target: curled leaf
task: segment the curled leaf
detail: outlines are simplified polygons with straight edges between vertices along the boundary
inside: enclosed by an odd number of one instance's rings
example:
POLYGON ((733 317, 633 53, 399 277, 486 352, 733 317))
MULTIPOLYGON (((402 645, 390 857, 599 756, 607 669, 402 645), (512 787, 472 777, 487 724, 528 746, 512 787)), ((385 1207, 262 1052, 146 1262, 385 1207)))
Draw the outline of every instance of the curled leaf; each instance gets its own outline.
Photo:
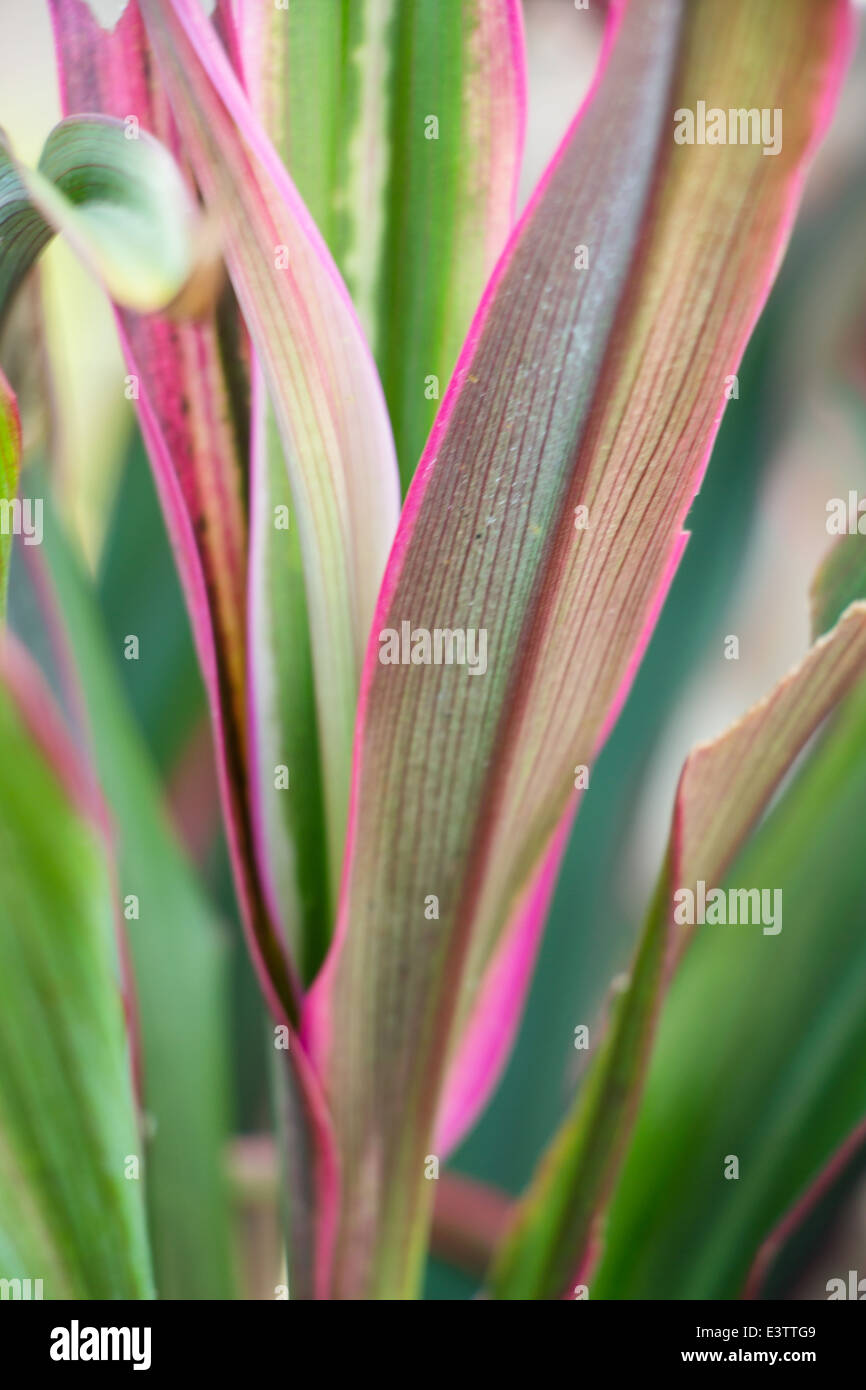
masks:
POLYGON ((5 141, 0 147, 0 318, 4 315, 23 277, 55 233, 62 233, 116 302, 143 313, 164 308, 179 295, 197 267, 202 246, 200 216, 171 154, 157 139, 140 129, 129 139, 129 124, 103 116, 87 115, 64 119, 49 135, 36 170, 28 170, 15 161, 5 141))

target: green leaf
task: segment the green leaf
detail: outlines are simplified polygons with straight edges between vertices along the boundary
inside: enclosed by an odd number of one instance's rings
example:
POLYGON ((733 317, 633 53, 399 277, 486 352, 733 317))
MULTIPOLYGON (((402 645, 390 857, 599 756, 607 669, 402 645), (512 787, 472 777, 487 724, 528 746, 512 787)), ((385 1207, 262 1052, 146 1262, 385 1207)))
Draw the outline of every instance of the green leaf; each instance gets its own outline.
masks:
POLYGON ((237 33, 247 90, 342 273, 376 357, 388 401, 404 490, 411 480, 474 310, 511 227, 522 150, 525 100, 524 56, 520 4, 515 0, 298 0, 288 10, 254 0, 236 3, 237 33))
POLYGON ((340 867, 327 838, 311 641, 298 529, 292 522, 292 502, 276 421, 257 374, 253 408, 254 421, 251 466, 250 586, 249 607, 250 799, 255 829, 259 871, 273 920, 281 924, 303 983, 308 985, 319 968, 330 943, 340 867))
MULTIPOLYGON (((312 214, 346 282, 383 374, 404 484, 408 486, 471 316, 511 224, 523 126, 522 39, 518 4, 424 0, 411 6, 338 0, 301 0, 288 10, 245 2, 217 9, 226 37, 254 107, 312 214)), ((297 528, 277 529, 272 522, 278 507, 292 514, 279 434, 269 407, 255 444, 253 468, 251 697, 254 704, 252 792, 259 829, 259 862, 275 921, 282 919, 305 983, 312 979, 329 942, 341 867, 339 858, 323 862, 323 810, 309 627, 297 528), (276 766, 290 769, 290 788, 273 785, 276 766)))
POLYGON ((228 59, 197 0, 140 0, 140 9, 193 171, 219 226, 230 276, 261 366, 278 423, 293 500, 308 603, 329 863, 337 875, 344 842, 359 669, 376 597, 399 510, 399 486, 390 427, 377 375, 350 301, 326 249, 229 66, 228 59))
POLYGON ((162 308, 177 297, 195 271, 200 254, 198 213, 172 156, 160 142, 142 130, 129 139, 123 121, 88 115, 63 120, 48 136, 36 172, 17 165, 4 140, 0 142, 0 319, 5 313, 22 278, 57 231, 64 234, 113 299, 142 313, 162 308))
POLYGON ((866 1088, 866 1021, 862 1005, 866 983, 866 947, 861 926, 865 891, 861 830, 866 808, 866 703, 862 684, 848 701, 767 820, 726 876, 726 884, 757 885, 782 892, 783 929, 776 937, 742 927, 701 927, 668 996, 632 1144, 610 1211, 605 1254, 591 1291, 595 1298, 736 1298, 759 1247, 863 1117, 866 1088), (729 1156, 738 1158, 739 1178, 724 1178, 729 1156))
POLYGON ((205 697, 183 597, 141 434, 136 428, 130 438, 100 560, 98 580, 98 602, 129 708, 133 711, 153 761, 162 777, 168 778, 206 716, 205 697), (152 659, 136 663, 123 658, 124 637, 134 632, 152 659), (149 556, 146 567, 141 564, 142 550, 149 556), (165 680, 165 671, 171 671, 171 682, 165 680))
POLYGON ((233 1296, 234 1282, 230 1244, 230 1216, 224 1166, 230 1128, 228 1109, 229 1048, 225 1028, 228 992, 226 944, 222 927, 178 845, 177 834, 168 819, 158 782, 127 708, 92 593, 75 560, 51 509, 46 505, 44 553, 48 569, 38 587, 43 602, 58 605, 52 619, 57 641, 69 641, 65 660, 80 679, 89 745, 116 827, 120 899, 135 894, 139 916, 124 923, 133 966, 143 1059, 144 1104, 147 1114, 147 1199, 157 1289, 161 1298, 225 1299, 233 1296))
MULTIPOLYGON (((250 949, 266 997, 274 1009, 297 1010, 286 951, 263 904, 257 883, 247 801, 246 654, 245 610, 247 579, 246 455, 247 422, 244 417, 248 348, 232 297, 226 294, 211 311, 193 320, 118 312, 118 324, 127 367, 126 390, 131 386, 183 589, 209 704, 222 808, 238 900, 250 949)), ((128 6, 112 30, 102 28, 84 0, 50 0, 64 110, 97 109, 114 118, 133 110, 139 123, 180 155, 182 149, 136 4, 128 6)))
POLYGON ((99 828, 88 791, 93 785, 65 736, 41 680, 22 651, 8 639, 3 649, 0 693, 0 844, 3 890, 0 900, 0 1255, 0 1278, 43 1280, 43 1298, 140 1299, 153 1296, 145 1228, 143 1184, 130 1161, 142 1162, 142 1147, 136 1126, 131 1072, 115 938, 115 904, 105 839, 99 828))
POLYGON ((717 888, 735 854, 762 813, 779 782, 816 728, 866 670, 866 603, 852 607, 832 633, 816 643, 801 665, 723 736, 693 751, 685 763, 678 790, 668 853, 624 995, 615 1005, 611 1022, 573 1108, 542 1161, 494 1263, 490 1285, 498 1298, 559 1298, 575 1276, 584 1282, 593 1253, 594 1229, 615 1179, 643 1084, 650 1045, 664 984, 686 939, 672 924, 678 920, 674 906, 683 888, 695 894, 701 881, 706 891, 717 888))

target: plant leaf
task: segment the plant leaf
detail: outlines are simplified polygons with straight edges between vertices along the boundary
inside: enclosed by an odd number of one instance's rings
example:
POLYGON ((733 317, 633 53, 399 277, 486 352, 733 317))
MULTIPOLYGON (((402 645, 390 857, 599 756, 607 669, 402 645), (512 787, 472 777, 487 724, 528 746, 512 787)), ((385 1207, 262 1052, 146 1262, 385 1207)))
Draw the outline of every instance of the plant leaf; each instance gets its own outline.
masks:
MULTIPOLYGON (((489 1106, 453 1161, 461 1172, 482 1176, 516 1194, 526 1189, 540 1155, 563 1120, 573 1088, 577 1054, 572 1045, 575 1022, 606 1014, 610 980, 624 969, 634 950, 636 927, 627 881, 619 874, 624 828, 632 824, 635 804, 646 787, 650 755, 673 711, 671 692, 686 680, 699 659, 717 650, 719 624, 754 530, 754 513, 781 428, 791 422, 778 407, 791 397, 793 326, 812 281, 825 265, 827 244, 862 242, 854 236, 857 208, 850 179, 843 181, 830 202, 803 208, 776 283, 738 371, 739 400, 724 415, 706 476, 687 520, 691 538, 626 706, 592 772, 591 802, 570 836, 515 1048, 489 1106), (539 1071, 553 1083, 538 1087, 539 1071)), ((466 1297, 464 1278, 438 1260, 430 1274, 426 1297, 466 1297)))
POLYGON ((799 1196, 761 1245, 743 1289, 743 1298, 759 1298, 761 1288, 770 1269, 790 1238, 814 1211, 821 1201, 863 1154, 866 1143, 866 1119, 860 1121, 834 1152, 819 1173, 799 1196))
POLYGON ((4 316, 21 280, 55 232, 62 232, 114 300, 144 313, 162 308, 177 298, 197 267, 200 230, 198 213, 172 156, 160 142, 143 131, 137 139, 127 139, 123 122, 86 114, 61 122, 48 136, 36 172, 17 165, 4 140, 0 141, 0 235, 4 241, 0 264, 0 319, 4 316))
MULTIPOLYGON (((11 504, 17 493, 21 451, 21 426, 15 397, 4 375, 0 370, 0 506, 6 514, 6 504, 11 504)), ((12 543, 12 529, 5 524, 0 532, 0 620, 4 617, 10 555, 12 543)))
MULTIPOLYGON (((334 256, 383 370, 405 483, 411 478, 435 411, 438 385, 446 383, 473 310, 511 225, 523 126, 523 57, 519 6, 472 0, 470 4, 427 0, 411 7, 330 0, 303 0, 288 10, 243 2, 218 6, 221 29, 255 109, 334 256), (424 139, 425 115, 437 112, 438 140, 424 139)), ((304 981, 311 981, 330 941, 341 860, 322 865, 323 814, 309 624, 297 532, 274 527, 276 508, 291 509, 278 429, 268 408, 266 420, 255 420, 252 468, 250 697, 253 812, 258 823, 259 865, 274 919, 282 918, 304 981), (274 768, 283 765, 292 771, 289 791, 274 788, 274 768)), ((265 411, 265 389, 255 388, 254 414, 265 411)))
POLYGON ((858 604, 841 619, 837 628, 813 647, 800 666, 723 736, 692 751, 685 763, 676 798, 670 844, 659 884, 645 924, 628 987, 616 1004, 610 1025, 570 1113, 543 1159, 493 1265, 490 1286, 497 1297, 511 1299, 548 1299, 562 1296, 579 1270, 585 1271, 592 1257, 593 1230, 614 1183, 638 1104, 664 985, 685 939, 673 925, 675 894, 703 880, 707 891, 718 886, 782 778, 813 732, 866 671, 866 604, 858 604))
MULTIPOLYGON (((224 817, 242 918, 262 986, 273 1010, 292 1009, 294 989, 284 951, 260 898, 253 867, 253 849, 246 802, 247 788, 245 693, 246 672, 244 613, 246 601, 247 532, 243 430, 238 427, 217 315, 212 313, 195 322, 119 313, 118 324, 140 422, 177 563, 210 708, 224 817)), ((137 6, 130 3, 112 31, 101 28, 84 0, 50 0, 64 108, 97 107, 112 116, 134 114, 142 130, 150 130, 178 152, 177 134, 164 98, 154 85, 153 62, 137 6)))
POLYGON ((155 1277, 160 1298, 225 1299, 233 1296, 228 1199, 223 1167, 228 1140, 228 1050, 224 1024, 227 1002, 226 953, 223 929, 178 846, 156 779, 127 710, 93 600, 50 506, 44 508, 45 543, 15 574, 14 589, 22 582, 22 570, 30 571, 44 619, 64 653, 63 669, 73 673, 85 726, 82 733, 110 807, 116 828, 119 895, 136 894, 139 916, 125 925, 134 974, 143 1067, 143 1097, 148 1117, 146 1187, 155 1277))
POLYGON ((195 0, 140 0, 140 6, 196 177, 220 227, 228 268, 276 412, 294 501, 309 611, 330 864, 340 864, 347 812, 351 750, 360 663, 399 506, 398 483, 390 428, 378 378, 346 291, 315 228, 238 83, 216 35, 195 0))
POLYGON ((512 225, 525 122, 525 62, 520 5, 514 0, 432 0, 402 6, 397 0, 296 0, 289 10, 243 0, 233 5, 246 84, 258 112, 339 267, 376 356, 388 402, 404 489, 410 482, 434 418, 440 385, 444 392, 471 317, 512 225))
POLYGON ((843 5, 669 4, 662 1, 614 9, 600 78, 527 210, 478 311, 407 502, 374 623, 362 688, 348 857, 335 945, 311 993, 304 1026, 335 1115, 345 1181, 336 1288, 342 1296, 404 1296, 416 1286, 431 1193, 423 1168, 444 1073, 504 931, 570 806, 575 765, 588 765, 623 699, 682 544, 681 529, 723 409, 725 377, 734 372, 787 238, 806 159, 826 121, 848 40, 847 10, 843 5), (768 90, 786 114, 784 148, 772 159, 757 146, 676 145, 673 112, 711 96, 720 106, 766 105, 768 90), (380 663, 378 635, 403 629, 485 630, 489 669, 477 680, 463 667, 380 663), (588 507, 589 528, 575 531, 576 506, 588 507), (438 919, 424 913, 432 894, 438 899, 438 919))
POLYGON ((704 927, 687 953, 668 996, 632 1141, 609 1213, 605 1253, 592 1287, 594 1298, 734 1298, 739 1296, 758 1250, 862 1118, 866 1084, 866 1040, 862 1004, 866 978, 866 954, 861 927, 864 880, 860 840, 866 801, 866 701, 861 681, 725 880, 728 884, 757 885, 782 893, 783 932, 771 938, 754 929, 704 927), (724 1169, 731 1155, 738 1159, 739 1179, 726 1181, 724 1169), (641 1257, 633 1258, 639 1228, 641 1257))
MULTIPOLYGON (((250 491, 251 505, 248 619, 249 675, 247 691, 251 810, 259 875, 272 919, 280 923, 305 986, 315 976, 330 941, 340 866, 330 855, 325 816, 310 627, 298 528, 291 524, 292 498, 279 429, 258 359, 253 359, 251 388, 250 491)), ((259 9, 246 14, 238 26, 229 4, 217 5, 216 20, 236 72, 253 98, 260 92, 251 66, 243 64, 239 39, 247 43, 252 34, 264 37, 266 12, 259 9)), ((284 10, 273 33, 274 40, 290 21, 284 10)), ((277 140, 277 151, 285 163, 285 146, 277 140)), ((272 139, 278 132, 265 125, 272 139)))
MULTIPOLYGON (((861 1150, 866 1139, 866 1119, 861 1119, 830 1156, 763 1241, 748 1275, 743 1291, 743 1297, 759 1297, 765 1279, 777 1256, 849 1162, 861 1150)), ((813 581, 811 599, 813 637, 817 638, 829 630, 849 604, 866 595, 866 539, 857 532, 840 537, 833 545, 813 581)))
MULTIPOLYGON (((100 557, 97 603, 123 689, 125 705, 132 711, 158 774, 170 783, 199 729, 207 729, 207 705, 184 600, 140 429, 132 432, 124 453, 121 474, 100 557), (131 632, 139 635, 141 648, 153 655, 153 661, 133 663, 123 659, 125 635, 131 632), (146 570, 141 564, 141 546, 149 556, 146 570), (170 685, 163 679, 166 669, 173 673, 170 685)), ((219 816, 219 807, 213 809, 215 821, 219 816)))
POLYGON ((115 904, 102 824, 91 795, 92 781, 69 743, 41 680, 23 651, 6 636, 0 657, 0 740, 7 753, 0 762, 0 850, 3 862, 3 892, 0 907, 0 1154, 0 1277, 43 1280, 43 1298, 136 1299, 152 1297, 141 1183, 127 1177, 128 1158, 140 1158, 115 935, 115 904))
POLYGON ((303 983, 308 984, 320 966, 330 940, 340 864, 329 855, 323 798, 321 761, 310 631, 298 530, 291 522, 292 504, 280 438, 258 364, 253 367, 252 440, 250 464, 251 490, 248 691, 251 806, 260 874, 273 920, 281 923, 303 983), (284 768, 289 787, 278 784, 279 768, 284 768), (275 525, 277 516, 288 519, 284 527, 275 525))
MULTIPOLYGON (((259 889, 247 799, 244 629, 246 548, 239 459, 246 455, 244 431, 233 410, 232 370, 242 369, 242 344, 223 357, 221 328, 213 319, 197 325, 127 319, 120 321, 128 364, 142 384, 139 415, 182 581, 211 710, 226 827, 242 920, 265 997, 280 1029, 297 1018, 297 982, 259 889)), ((367 443, 374 458, 380 430, 367 427, 370 413, 376 419, 377 386, 356 370, 355 337, 342 335, 348 311, 335 305, 331 271, 323 261, 309 281, 310 301, 304 300, 291 275, 269 270, 278 242, 316 261, 317 251, 307 236, 305 216, 280 167, 265 177, 274 160, 271 150, 258 165, 218 98, 194 48, 186 38, 177 92, 185 92, 187 75, 196 83, 195 97, 178 126, 197 178, 214 199, 216 221, 232 230, 233 246, 252 286, 252 299, 273 337, 269 362, 285 357, 300 376, 289 383, 291 403, 297 405, 303 464, 314 472, 322 450, 306 451, 318 424, 314 411, 327 398, 304 392, 309 372, 318 387, 320 366, 341 389, 329 398, 359 449, 367 443), (326 337, 322 360, 309 354, 308 308, 326 337), (207 179, 208 150, 221 181, 216 192, 207 179), (295 319, 285 316, 286 299, 296 307, 295 319), (248 175, 261 170, 266 189, 248 175)), ((294 1240, 288 1252, 293 1296, 310 1297, 324 1288, 330 1257, 336 1167, 326 1113, 317 1081, 294 1034, 290 1052, 281 1054, 286 1105, 292 1116, 292 1173, 287 1194, 294 1240)), ((97 92, 97 104, 139 112, 141 124, 158 123, 173 144, 176 134, 161 89, 151 88, 152 60, 139 6, 132 0, 111 33, 100 28, 83 0, 50 0, 67 104, 80 92, 97 92)), ((194 4, 184 15, 204 53, 215 59, 244 120, 252 120, 203 12, 194 4)), ((359 583, 366 543, 374 550, 390 527, 387 503, 381 502, 369 528, 361 518, 354 576, 359 583)), ((327 527, 346 500, 341 473, 337 500, 329 493, 313 520, 327 527)), ((325 409, 324 453, 339 473, 338 429, 325 409)), ((322 585, 339 608, 345 637, 351 627, 351 608, 344 590, 328 588, 327 562, 322 585)), ((163 6, 147 6, 151 25, 162 35, 164 21, 174 33, 174 16, 163 6)), ((349 479, 375 511, 378 493, 362 471, 349 479)), ((323 682, 334 709, 348 693, 323 682)), ((329 537, 343 556, 345 538, 338 527, 329 537)), ((167 52, 169 71, 179 53, 170 43, 167 52)))
POLYGON ((831 548, 814 579, 811 592, 812 633, 816 637, 829 630, 849 604, 866 595, 866 538, 858 533, 841 536, 831 548))

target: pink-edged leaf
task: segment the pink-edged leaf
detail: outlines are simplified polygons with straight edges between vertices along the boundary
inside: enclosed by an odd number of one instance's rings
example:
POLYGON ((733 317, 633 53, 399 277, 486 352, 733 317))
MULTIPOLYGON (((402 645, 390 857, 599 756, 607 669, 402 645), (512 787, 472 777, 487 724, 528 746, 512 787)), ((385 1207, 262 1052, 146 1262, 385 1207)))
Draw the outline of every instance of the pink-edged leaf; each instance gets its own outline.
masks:
POLYGON ((17 637, 5 631, 0 640, 0 674, 4 688, 14 701, 20 720, 44 759, 51 767, 69 802, 79 816, 89 824, 108 851, 111 833, 108 813, 89 757, 73 741, 55 700, 38 666, 17 637))
POLYGON ((816 642, 800 666, 776 686, 772 693, 721 737, 694 749, 684 765, 677 793, 672 829, 670 882, 676 890, 695 892, 698 881, 718 884, 766 803, 767 798, 792 762, 792 751, 797 752, 862 673, 866 654, 866 604, 857 601, 846 610, 835 627, 816 642))
POLYGON ((586 1282, 590 1263, 601 1251, 595 1231, 616 1179, 646 1076, 651 1042, 664 988, 688 936, 680 928, 685 890, 695 896, 717 888, 790 767, 812 734, 866 672, 866 603, 853 604, 832 632, 818 641, 802 662, 762 701, 720 737, 693 750, 684 765, 676 797, 668 854, 642 935, 627 988, 616 1004, 609 1027, 570 1112, 543 1158, 493 1264, 489 1283, 495 1296, 507 1299, 550 1299, 566 1295, 572 1282, 586 1282))
MULTIPOLYGON (((119 322, 130 374, 138 387, 137 408, 181 577, 211 709, 224 814, 242 919, 264 993, 281 1031, 296 1012, 296 985, 257 880, 247 796, 245 608, 247 583, 247 555, 244 438, 233 410, 233 376, 244 373, 242 342, 228 358, 226 326, 213 317, 194 323, 120 315, 119 322)), ((124 118, 131 115, 177 150, 180 140, 164 94, 155 77, 153 58, 137 4, 132 0, 113 30, 102 29, 83 0, 51 0, 65 105, 97 107, 124 118)), ((285 1125, 292 1171, 286 1194, 292 1236, 288 1270, 294 1298, 317 1297, 323 1294, 330 1256, 336 1196, 336 1161, 321 1092, 296 1035, 282 1032, 274 1038, 281 1048, 290 1039, 288 1052, 279 1051, 283 1105, 292 1122, 285 1125)))
MULTIPOLYGON (((434 1135, 437 1152, 449 1153, 466 1133, 483 1108, 506 1063, 517 1032, 558 871, 579 804, 579 793, 575 793, 555 832, 525 899, 514 913, 488 967, 449 1071, 434 1135)), ((684 532, 673 552, 623 681, 609 710, 596 747, 597 754, 618 715, 660 613, 688 538, 684 532)))
POLYGON ((514 1044, 554 888, 577 806, 566 811, 526 895, 505 931, 482 980, 476 1000, 448 1073, 435 1131, 434 1146, 437 1153, 447 1154, 456 1146, 482 1110, 503 1069, 514 1044))
POLYGON ((822 1169, 765 1240, 757 1254, 743 1289, 743 1298, 750 1299, 759 1298, 766 1278, 776 1258, 789 1240, 843 1175, 852 1163, 860 1157, 866 1148, 866 1118, 853 1129, 822 1169))
POLYGON ((376 356, 388 400, 404 487, 410 482, 470 320, 512 224, 525 121, 525 61, 519 0, 418 0, 409 6, 394 0, 296 0, 288 10, 250 0, 223 0, 222 10, 232 10, 247 88, 266 127, 340 268, 376 356))
MULTIPOLYGON (((863 1117, 866 1088, 866 1021, 862 1010, 866 961, 861 923, 864 882, 861 829, 866 798, 866 682, 861 678, 837 708, 753 835, 738 850, 718 890, 685 884, 691 899, 671 879, 674 936, 695 933, 666 998, 633 1133, 606 1217, 604 1249, 590 1288, 593 1298, 737 1298, 758 1250, 863 1117), (728 1162, 737 1155, 737 1182, 728 1162), (642 1258, 634 1261, 637 1238, 642 1258)), ((848 610, 815 659, 840 692, 844 686, 845 642, 862 646, 863 603, 848 610)), ((752 714, 749 758, 763 782, 762 763, 777 758, 778 742, 760 710, 752 714)), ((710 753, 708 762, 724 781, 717 792, 738 833, 741 822, 729 757, 710 753)), ((791 732, 808 732, 808 693, 796 712, 790 680, 783 683, 778 714, 791 732)), ((692 873, 718 861, 720 840, 713 825, 706 859, 692 855, 692 873)), ((685 774, 680 794, 681 811, 688 816, 690 780, 685 774)), ((817 668, 804 676, 818 695, 821 675, 817 668)), ((707 785, 701 770, 690 791, 707 785)), ((813 712, 828 697, 821 690, 813 712)))
MULTIPOLYGON (((117 311, 131 387, 184 590, 211 711, 224 816, 242 915, 262 983, 274 1010, 290 1006, 293 991, 282 946, 261 903, 254 876, 251 836, 246 809, 245 632, 247 533, 244 468, 216 313, 193 322, 117 311)), ((129 116, 179 154, 178 136, 164 96, 154 82, 153 61, 137 5, 129 4, 113 30, 102 29, 85 0, 50 0, 65 110, 96 109, 126 122, 129 116)))
POLYGON ((140 0, 140 6, 194 173, 219 228, 232 281, 261 365, 280 431, 294 504, 292 522, 298 529, 309 615, 330 863, 340 863, 347 815, 352 741, 360 666, 378 589, 400 504, 392 436, 378 377, 350 301, 333 262, 230 66, 225 50, 196 0, 140 0))
POLYGON ((0 918, 0 1275, 7 1295, 6 1280, 36 1281, 36 1299, 147 1299, 154 1296, 142 1184, 126 1180, 125 1165, 141 1148, 116 938, 117 902, 102 810, 87 764, 71 740, 35 665, 6 631, 0 639, 0 854, 3 888, 0 918))
POLYGON ((335 945, 310 995, 304 1029, 330 1099, 343 1159, 344 1197, 335 1288, 342 1296, 405 1294, 416 1287, 430 1198, 423 1168, 445 1075, 503 933, 570 805, 576 766, 588 765, 634 673, 634 660, 682 542, 682 524, 703 471, 724 405, 725 389, 766 295, 788 234, 808 157, 829 116, 849 38, 848 6, 654 2, 613 7, 598 80, 524 215, 481 304, 409 495, 377 610, 363 678, 346 870, 335 945), (698 103, 785 109, 784 146, 770 158, 759 145, 676 144, 674 112, 698 103), (474 664, 426 665, 423 634, 439 629, 486 636, 474 664), (401 648, 403 625, 421 634, 412 665, 401 648))
MULTIPOLYGON (((410 7, 361 0, 349 8, 330 0, 301 0, 289 9, 222 0, 216 21, 254 107, 339 266, 385 376, 404 478, 411 478, 436 409, 434 382, 446 383, 474 309, 511 226, 523 129, 523 53, 519 7, 514 0, 424 0, 410 7), (436 112, 436 140, 425 137, 425 119, 436 112)), ((319 743, 312 683, 309 625, 297 528, 277 529, 272 518, 291 503, 279 435, 263 388, 254 390, 251 495, 249 683, 251 790, 259 850, 259 868, 274 918, 283 921, 304 981, 313 978, 330 940, 342 864, 326 860, 322 818, 319 743), (281 764, 290 770, 290 787, 275 788, 273 769, 281 764)))

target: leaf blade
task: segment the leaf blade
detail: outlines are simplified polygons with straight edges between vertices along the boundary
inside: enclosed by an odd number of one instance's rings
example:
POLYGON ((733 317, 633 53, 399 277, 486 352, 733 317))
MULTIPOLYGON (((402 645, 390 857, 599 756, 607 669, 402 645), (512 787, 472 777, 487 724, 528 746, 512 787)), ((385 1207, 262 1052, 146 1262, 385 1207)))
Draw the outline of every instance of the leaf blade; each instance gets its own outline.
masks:
MULTIPOLYGON (((195 322, 118 312, 118 327, 141 426, 180 577, 209 704, 223 813, 244 929, 262 987, 273 1011, 294 1010, 295 989, 284 943, 279 939, 258 891, 247 805, 246 728, 246 643, 244 620, 247 574, 247 527, 242 429, 236 417, 219 313, 211 312, 195 322)), ((168 148, 180 153, 177 131, 155 77, 144 26, 136 4, 128 5, 113 30, 102 29, 85 0, 50 0, 64 108, 96 107, 117 120, 133 112, 141 127, 160 137, 168 148)), ((243 343, 234 344, 234 369, 243 372, 243 343)))
MULTIPOLYGON (((288 11, 255 3, 221 4, 218 24, 255 109, 339 265, 383 374, 404 484, 408 484, 434 416, 439 381, 444 386, 481 291, 511 224, 523 129, 523 55, 519 6, 480 1, 400 7, 391 3, 302 0, 288 11), (425 140, 425 113, 436 111, 440 140, 425 140)), ((339 859, 313 873, 321 858, 322 812, 316 761, 319 733, 310 687, 309 620, 295 534, 270 525, 275 507, 292 501, 270 453, 283 469, 281 442, 269 407, 263 407, 256 388, 253 432, 250 639, 250 743, 254 766, 252 794, 261 873, 268 887, 272 916, 283 916, 306 982, 312 979, 329 943, 340 876, 339 859), (290 768, 290 788, 274 791, 273 769, 290 768)))
POLYGON ((295 503, 307 593, 324 772, 324 788, 330 863, 339 864, 344 836, 358 672, 378 586, 399 510, 393 443, 379 383, 350 302, 329 255, 228 64, 228 60, 199 7, 184 0, 141 0, 140 7, 198 179, 221 222, 228 268, 274 403, 295 503))
POLYGON ((690 753, 680 779, 665 865, 640 939, 630 983, 616 1006, 609 1028, 571 1111, 543 1159, 494 1262, 490 1282, 496 1297, 509 1299, 562 1297, 572 1276, 592 1259, 593 1227, 612 1188, 633 1121, 648 1064, 651 1041, 666 982, 685 943, 674 927, 674 903, 682 888, 694 892, 699 878, 708 890, 717 888, 786 772, 817 728, 866 672, 866 603, 850 608, 834 630, 813 647, 798 668, 780 682, 766 698, 724 734, 690 753))
POLYGON ((424 1192, 423 1160, 447 1057, 466 1022, 503 926, 569 806, 574 762, 588 765, 633 675, 635 658, 681 543, 680 530, 722 413, 724 376, 734 369, 778 263, 809 154, 825 124, 847 43, 846 11, 838 6, 815 11, 811 34, 771 6, 702 7, 632 6, 614 12, 601 78, 515 233, 478 313, 409 496, 380 599, 363 680, 347 867, 336 942, 308 1001, 305 1032, 328 1087, 342 1142, 347 1191, 340 1255, 344 1290, 413 1288, 429 1198, 424 1192), (708 149, 672 143, 672 109, 695 101, 712 80, 720 98, 745 99, 742 52, 750 52, 752 92, 763 91, 768 63, 794 126, 777 161, 743 145, 716 165, 708 149), (421 631, 490 629, 495 649, 483 694, 465 670, 379 663, 376 634, 400 633, 402 623, 421 631), (605 275, 575 284, 574 247, 588 244, 605 275), (587 502, 597 529, 574 544, 574 505, 587 502), (352 1056, 334 1040, 335 1018, 352 1019, 352 1056), (424 915, 425 897, 434 890, 440 905, 437 927, 424 915), (629 150, 627 171, 605 144, 615 126, 617 150, 629 150), (760 219, 754 220, 754 177, 763 180, 760 219), (692 258, 683 255, 681 227, 694 235, 692 258), (402 786, 406 768, 413 769, 411 802, 402 786), (652 394, 657 370, 663 371, 666 391, 652 394))
POLYGON ((479 0, 400 5, 394 0, 364 0, 346 7, 337 0, 300 0, 288 12, 244 1, 233 6, 247 84, 262 119, 340 267, 379 365, 394 430, 404 490, 409 484, 434 418, 439 391, 449 378, 471 316, 512 225, 525 122, 525 61, 520 6, 479 0))
POLYGON ((705 929, 687 952, 668 997, 629 1152, 609 1212, 606 1248, 593 1285, 594 1297, 641 1298, 651 1288, 655 1298, 739 1298, 758 1249, 863 1117, 864 1035, 861 1001, 866 967, 859 924, 864 882, 858 836, 866 794, 862 757, 866 712, 861 682, 724 881, 773 886, 784 902, 784 931, 770 939, 762 933, 705 929), (638 1266, 626 1252, 640 1208, 642 1252, 638 1266), (738 1158, 739 1180, 725 1182, 723 1164, 732 1155, 738 1158))
POLYGON ((93 785, 67 740, 43 686, 23 653, 7 636, 3 645, 0 720, 5 746, 14 741, 15 756, 3 759, 2 833, 5 882, 0 924, 3 1005, 0 1015, 4 1063, 0 1079, 0 1253, 3 1278, 45 1279, 45 1298, 148 1298, 153 1296, 140 1184, 124 1175, 129 1156, 140 1159, 124 1013, 118 981, 113 894, 104 839, 88 789, 93 785))
POLYGON ((57 634, 54 644, 66 649, 64 665, 73 675, 84 726, 81 732, 112 813, 117 847, 117 878, 121 896, 136 894, 139 916, 125 925, 135 982, 138 1028, 142 1061, 142 1094, 148 1117, 145 1182, 155 1277, 160 1298, 223 1299, 234 1296, 228 1197, 223 1166, 228 1140, 228 1052, 223 1024, 227 1005, 227 963, 223 928, 178 846, 151 766, 125 708, 93 596, 51 509, 46 507, 45 544, 38 557, 29 557, 45 621, 57 634))

